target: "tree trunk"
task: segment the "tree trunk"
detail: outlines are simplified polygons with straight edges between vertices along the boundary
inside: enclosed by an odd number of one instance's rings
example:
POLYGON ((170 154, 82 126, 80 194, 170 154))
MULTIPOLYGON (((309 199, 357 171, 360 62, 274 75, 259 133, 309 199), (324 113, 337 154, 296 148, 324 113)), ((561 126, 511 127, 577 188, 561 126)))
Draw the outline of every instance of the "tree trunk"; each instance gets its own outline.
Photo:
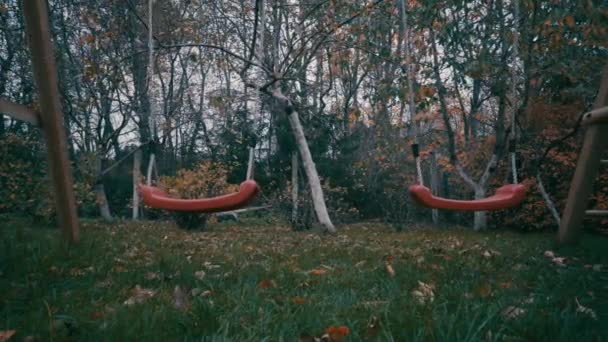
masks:
POLYGON ((336 230, 330 218, 327 210, 323 192, 315 164, 309 149, 308 145, 298 113, 294 108, 290 100, 282 93, 280 89, 274 88, 271 94, 279 103, 288 117, 298 150, 301 157, 304 169, 309 182, 314 207, 317 218, 324 230, 330 233, 336 233, 336 230))
POLYGON ((113 220, 110 208, 108 202, 101 174, 102 170, 102 161, 100 157, 98 157, 96 163, 96 172, 98 176, 94 188, 96 198, 96 202, 99 208, 100 214, 102 219, 109 222, 113 220))
POLYGON ((147 184, 149 187, 152 183, 152 179, 153 171, 155 167, 155 155, 153 152, 150 156, 150 158, 147 169, 146 178, 147 184))
MULTIPOLYGON (((433 195, 439 195, 439 177, 437 164, 436 155, 434 152, 431 152, 430 157, 430 184, 433 195)), ((438 209, 432 209, 432 220, 434 224, 439 224, 439 213, 438 209)))
POLYGON ((140 182, 141 176, 141 166, 142 152, 139 148, 134 155, 133 178, 133 205, 132 218, 136 221, 139 217, 139 211, 140 207, 139 206, 140 202, 139 197, 139 193, 137 188, 140 182))
MULTIPOLYGON (((476 231, 485 230, 487 227, 487 212, 485 211, 476 211, 474 214, 474 230, 476 231)), ((486 193, 486 189, 483 187, 479 186, 475 189, 475 193, 474 198, 476 199, 480 199, 484 198, 486 193)))
POLYGON ((298 198, 299 194, 298 173, 298 156, 295 150, 292 154, 292 160, 291 164, 292 172, 291 178, 292 188, 292 211, 291 216, 292 226, 296 227, 298 216, 298 198))

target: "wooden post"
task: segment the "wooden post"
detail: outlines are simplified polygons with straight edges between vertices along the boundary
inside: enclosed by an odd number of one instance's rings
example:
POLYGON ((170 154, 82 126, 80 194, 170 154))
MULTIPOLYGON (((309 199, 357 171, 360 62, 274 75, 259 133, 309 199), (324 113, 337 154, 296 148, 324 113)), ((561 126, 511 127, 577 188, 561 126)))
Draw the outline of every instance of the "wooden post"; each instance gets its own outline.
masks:
POLYGON ((572 243, 577 241, 582 231, 582 225, 589 197, 592 191, 594 182, 600 165, 601 152, 608 147, 608 124, 589 126, 585 134, 584 144, 579 157, 576 170, 570 188, 566 205, 561 221, 558 238, 560 243, 572 243))
POLYGON ((139 197, 138 186, 141 180, 141 167, 142 153, 141 149, 137 149, 134 155, 133 172, 133 207, 132 216, 133 220, 137 220, 139 217, 139 206, 140 202, 139 197))
POLYGON ((67 151, 67 142, 58 86, 56 69, 48 18, 46 0, 23 0, 22 3, 29 46, 31 51, 34 76, 38 88, 40 109, 40 121, 47 143, 49 159, 49 170, 54 185, 56 206, 59 223, 68 241, 76 242, 79 238, 79 231, 72 177, 67 151))
MULTIPOLYGON (((572 243, 577 241, 582 231, 582 225, 588 200, 600 165, 602 153, 608 146, 608 123, 591 116, 589 122, 584 139, 584 144, 581 150, 576 169, 570 188, 567 201, 560 224, 558 239, 560 243, 572 243)), ((603 75, 599 91, 594 106, 595 110, 608 106, 608 64, 604 68, 603 75)))

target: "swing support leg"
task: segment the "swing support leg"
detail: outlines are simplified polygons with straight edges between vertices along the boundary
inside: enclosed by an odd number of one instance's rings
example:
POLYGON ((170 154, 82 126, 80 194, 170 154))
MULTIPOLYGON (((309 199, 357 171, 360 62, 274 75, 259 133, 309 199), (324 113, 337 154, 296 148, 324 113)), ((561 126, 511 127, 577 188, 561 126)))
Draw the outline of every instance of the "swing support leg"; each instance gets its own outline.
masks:
POLYGON ((577 241, 582 230, 582 225, 588 200, 593 188, 593 184, 597 175, 600 164, 601 152, 608 147, 608 124, 592 125, 587 128, 583 147, 581 151, 574 177, 569 191, 567 203, 564 211, 559 229, 558 239, 560 243, 573 243, 577 241))

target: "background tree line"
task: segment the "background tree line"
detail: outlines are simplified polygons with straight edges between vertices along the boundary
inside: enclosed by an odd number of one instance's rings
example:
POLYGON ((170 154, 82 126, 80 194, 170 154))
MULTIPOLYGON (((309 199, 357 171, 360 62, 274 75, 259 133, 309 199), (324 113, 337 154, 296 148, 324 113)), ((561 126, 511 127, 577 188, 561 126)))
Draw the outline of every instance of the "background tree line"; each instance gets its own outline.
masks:
MULTIPOLYGON (((414 220, 431 219, 430 211, 413 206, 407 195, 407 186, 416 182, 416 169, 409 149, 415 138, 422 147, 424 181, 445 197, 480 198, 510 179, 507 148, 516 136, 521 180, 531 191, 522 208, 493 214, 492 224, 527 229, 545 229, 555 224, 536 186, 540 178, 558 208, 562 208, 580 144, 580 135, 554 144, 574 127, 579 114, 586 110, 596 94, 600 71, 607 60, 608 7, 601 1, 477 0, 240 0, 214 1, 200 0, 158 1, 153 3, 153 53, 149 55, 149 2, 141 0, 83 1, 57 0, 49 3, 63 105, 81 216, 129 217, 132 189, 132 157, 111 168, 135 149, 141 147, 146 161, 152 153, 156 154, 159 175, 174 176, 183 168, 219 174, 226 189, 244 179, 249 146, 255 146, 256 179, 264 189, 262 201, 282 210, 298 228, 307 227, 321 208, 312 201, 321 189, 332 220, 339 222, 376 218, 402 226, 414 220), (512 133, 509 112, 516 111, 516 130, 512 133), (549 146, 553 147, 541 165, 537 162, 549 146), (305 141, 298 140, 297 124, 303 129, 305 141), (314 173, 318 173, 320 188, 315 188, 314 173), (303 142, 311 154, 307 160, 303 142)), ((50 191, 46 191, 44 148, 36 130, 24 123, 0 115, 0 212, 17 212, 47 219, 53 216, 50 191)), ((19 0, 5 0, 0 6, 0 98, 37 106, 19 0)), ((473 214, 441 213, 440 219, 451 222, 470 222, 473 214)), ((593 197, 596 207, 608 209, 608 190, 593 197)), ((191 181, 203 195, 213 195, 209 187, 191 181)), ((599 181, 599 189, 608 187, 608 174, 599 181)), ((476 228, 483 228, 486 221, 476 218, 476 228)))

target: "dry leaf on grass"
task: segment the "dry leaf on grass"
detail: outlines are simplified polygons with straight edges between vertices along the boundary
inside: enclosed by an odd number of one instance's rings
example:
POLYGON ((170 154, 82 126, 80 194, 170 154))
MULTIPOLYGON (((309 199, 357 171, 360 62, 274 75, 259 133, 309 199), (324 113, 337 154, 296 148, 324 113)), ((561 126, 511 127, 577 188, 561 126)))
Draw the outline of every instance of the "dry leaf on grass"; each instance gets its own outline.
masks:
POLYGON ((261 289, 265 289, 274 288, 277 286, 274 280, 270 279, 262 279, 257 285, 258 288, 261 289))
POLYGON ((297 305, 302 305, 306 303, 306 299, 302 297, 293 297, 292 300, 293 303, 297 305))
POLYGON ((317 276, 326 274, 328 272, 324 269, 314 269, 309 272, 309 273, 313 275, 317 275, 317 276))
POLYGON ((206 274, 205 271, 201 270, 200 271, 196 271, 194 275, 198 280, 203 280, 203 278, 204 278, 206 274))
POLYGON ((491 295, 492 293, 492 288, 490 284, 486 282, 485 282, 483 283, 482 283, 477 287, 476 292, 480 298, 485 298, 491 295))
POLYGON ((155 296, 156 292, 155 290, 154 290, 143 288, 138 285, 136 285, 131 291, 132 296, 123 303, 125 305, 130 306, 143 303, 147 300, 155 296))
POLYGON ((173 296, 173 306, 177 309, 184 312, 189 310, 191 306, 189 291, 185 290, 185 289, 178 285, 176 285, 174 289, 173 296))
POLYGON ((431 284, 427 284, 418 280, 418 287, 411 292, 412 296, 416 299, 419 304, 431 303, 434 299, 434 292, 435 286, 431 284))
POLYGON ((591 309, 580 304, 580 303, 577 298, 575 298, 575 302, 577 306, 576 312, 585 314, 592 318, 593 320, 597 320, 597 316, 595 312, 591 309))
POLYGON ((502 311, 502 316, 507 319, 514 319, 526 313, 525 309, 513 306, 508 307, 502 311))
POLYGON ((566 258, 564 257, 554 257, 552 260, 552 262, 559 266, 565 267, 566 265, 565 260, 566 262, 566 258))
POLYGON ((385 265, 386 272, 392 277, 395 277, 396 274, 394 269, 391 264, 387 262, 385 265))
POLYGON ((16 332, 16 330, 6 330, 4 331, 0 331, 0 342, 5 342, 9 340, 16 332))
POLYGON ((335 342, 342 342, 346 336, 348 336, 350 332, 349 328, 345 326, 330 326, 325 329, 325 334, 321 339, 322 341, 335 342))
POLYGON ((154 272, 149 272, 145 274, 145 279, 150 280, 160 279, 161 278, 159 274, 154 272))

